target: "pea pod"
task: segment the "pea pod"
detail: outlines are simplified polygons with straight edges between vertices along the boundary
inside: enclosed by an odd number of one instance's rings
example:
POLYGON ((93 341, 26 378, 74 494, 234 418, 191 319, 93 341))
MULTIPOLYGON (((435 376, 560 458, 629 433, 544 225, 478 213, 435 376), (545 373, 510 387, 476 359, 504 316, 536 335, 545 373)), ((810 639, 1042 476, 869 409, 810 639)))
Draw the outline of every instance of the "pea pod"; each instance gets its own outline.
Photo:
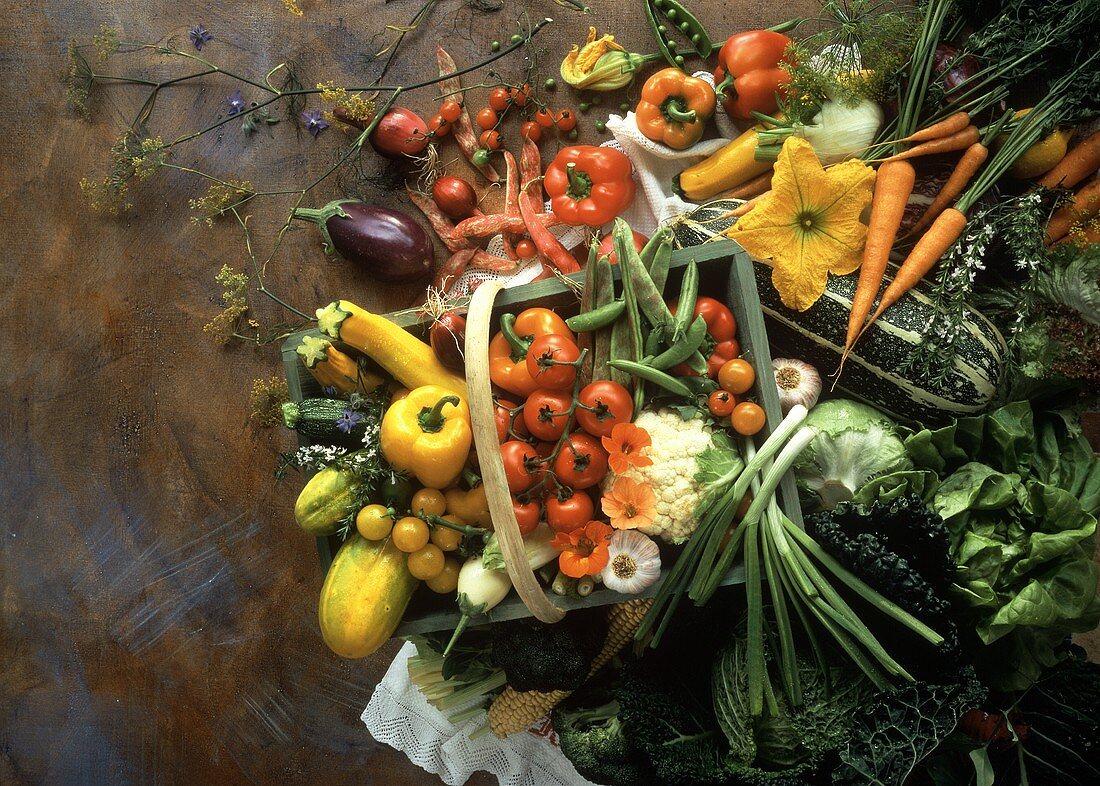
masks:
POLYGON ((669 270, 673 241, 671 231, 662 236, 662 240, 656 250, 651 264, 648 269, 651 278, 657 291, 663 295, 665 285, 669 270))
POLYGON ((643 364, 624 360, 612 360, 611 364, 612 368, 626 372, 630 375, 642 380, 650 382, 668 391, 686 398, 691 398, 694 394, 681 380, 662 371, 643 364))
POLYGON ((663 330, 656 328, 650 331, 645 340, 644 349, 645 356, 656 356, 661 354, 661 349, 663 342, 663 330))
MULTIPOLYGON (((589 245, 589 252, 585 268, 585 278, 580 305, 580 316, 594 311, 600 304, 595 303, 598 287, 599 267, 597 263, 598 257, 598 245, 593 238, 589 245)), ((586 363, 581 370, 585 379, 592 379, 595 335, 577 335, 578 348, 589 349, 586 363)), ((580 333, 574 328, 570 328, 575 332, 580 333)))
POLYGON ((698 267, 695 261, 691 260, 686 267, 682 280, 674 326, 674 335, 677 339, 685 334, 692 322, 698 291, 699 280, 698 273, 698 267))
MULTIPOLYGON (((636 277, 648 277, 641 263, 639 254, 634 245, 632 231, 625 221, 616 219, 613 231, 614 246, 619 263, 626 307, 626 321, 629 333, 632 352, 629 359, 635 361, 641 360, 643 340, 640 315, 634 289, 634 281, 636 277)), ((635 411, 640 411, 644 404, 644 386, 634 385, 634 401, 635 411)))
POLYGON ((701 376, 687 376, 679 378, 695 395, 707 395, 719 389, 718 383, 713 379, 708 376, 703 375, 701 376))
POLYGON ((707 333, 706 323, 701 315, 695 319, 682 337, 674 342, 672 346, 664 352, 657 356, 648 364, 653 367, 662 370, 670 368, 685 361, 702 345, 707 333))
POLYGON ((627 305, 624 300, 618 299, 571 317, 565 320, 567 326, 573 331, 578 333, 591 332, 610 326, 624 314, 627 305))
POLYGON ((681 3, 677 0, 653 0, 656 11, 661 14, 670 22, 689 40, 694 51, 703 59, 709 57, 713 50, 713 42, 700 21, 681 3))
MULTIPOLYGON (((596 285, 594 301, 595 308, 600 308, 614 301, 614 282, 610 262, 606 256, 597 260, 596 265, 596 285)), ((593 371, 592 378, 596 379, 607 372, 607 365, 611 357, 612 337, 613 325, 611 329, 604 329, 597 332, 594 342, 593 363, 593 371)))

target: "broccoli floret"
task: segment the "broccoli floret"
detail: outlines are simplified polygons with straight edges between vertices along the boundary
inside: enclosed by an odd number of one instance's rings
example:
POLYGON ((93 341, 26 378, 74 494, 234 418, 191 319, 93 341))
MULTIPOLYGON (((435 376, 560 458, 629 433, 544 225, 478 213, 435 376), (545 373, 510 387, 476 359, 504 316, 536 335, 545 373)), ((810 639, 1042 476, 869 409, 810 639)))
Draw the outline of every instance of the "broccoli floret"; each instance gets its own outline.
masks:
POLYGON ((535 691, 574 690, 580 687, 588 676, 591 663, 602 645, 603 631, 580 615, 571 615, 561 622, 550 626, 530 619, 494 624, 492 639, 492 659, 495 665, 504 670, 509 686, 518 691, 535 691))
POLYGON ((647 763, 625 733, 619 716, 620 706, 616 700, 596 707, 578 709, 558 706, 551 715, 563 754, 571 761, 579 774, 590 781, 608 786, 642 786, 652 782, 647 763))

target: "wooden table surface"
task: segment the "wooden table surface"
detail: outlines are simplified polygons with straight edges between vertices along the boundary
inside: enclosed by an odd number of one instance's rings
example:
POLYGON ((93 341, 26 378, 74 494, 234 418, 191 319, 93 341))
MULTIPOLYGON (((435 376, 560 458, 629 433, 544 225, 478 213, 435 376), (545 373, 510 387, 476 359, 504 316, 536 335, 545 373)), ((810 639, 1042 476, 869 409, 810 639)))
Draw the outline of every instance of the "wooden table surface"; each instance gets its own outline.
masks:
MULTIPOLYGON (((4 169, 0 232, 6 253, 1 280, 0 504, 5 512, 0 549, 0 783, 262 783, 395 784, 428 782, 402 755, 372 740, 358 718, 396 651, 397 641, 362 662, 341 661, 319 639, 315 608, 321 577, 312 543, 294 525, 290 509, 300 481, 273 482, 277 454, 292 447, 290 435, 248 424, 251 380, 281 373, 275 346, 217 346, 201 330, 220 309, 214 275, 221 265, 246 266, 240 232, 228 222, 211 228, 191 223, 188 203, 206 190, 194 176, 163 170, 131 190, 133 206, 116 219, 88 212, 78 186, 80 178, 104 176, 110 145, 133 118, 148 90, 129 86, 95 87, 88 122, 65 106, 66 42, 74 37, 85 43, 106 23, 128 41, 165 42, 188 50, 187 30, 201 22, 214 36, 202 53, 224 67, 259 76, 283 60, 294 60, 307 86, 323 80, 371 82, 380 67, 370 55, 387 40, 384 24, 408 22, 422 0, 300 0, 305 16, 292 16, 278 0, 8 0, 0 11, 0 72, 8 119, 0 144, 4 169)), ((433 47, 441 39, 462 66, 488 55, 490 39, 506 40, 525 16, 555 18, 534 46, 544 75, 552 75, 565 52, 594 22, 634 51, 653 51, 636 2, 591 0, 598 13, 586 16, 551 2, 440 0, 421 29, 409 35, 386 81, 405 83, 434 74, 433 47)), ((344 138, 335 128, 314 141, 285 122, 272 128, 274 139, 245 141, 235 123, 176 150, 172 163, 251 180, 264 189, 292 187, 331 164, 344 138)), ((410 305, 417 288, 380 286, 321 254, 316 232, 304 225, 291 232, 268 272, 268 286, 292 303, 311 309, 342 295, 378 311, 410 305)), ((215 75, 163 93, 148 130, 169 140, 222 116, 232 81, 215 75)), ((709 3, 693 3, 715 36, 778 21, 815 5, 807 1, 766 10, 763 2, 709 3)), ((115 58, 100 70, 163 79, 186 72, 183 61, 147 53, 115 58)), ((287 197, 254 204, 250 223, 262 255, 290 203, 287 197)), ((253 315, 267 326, 283 318, 272 305, 256 298, 253 315)), ((307 203, 317 207, 341 192, 330 182, 311 194, 307 203)), ((407 95, 408 105, 428 113, 435 90, 407 95)), ((518 78, 523 60, 516 54, 498 64, 503 76, 518 78)), ((371 198, 416 212, 376 186, 371 198)), ((384 169, 369 149, 362 166, 372 176, 384 169)), ((590 114, 582 123, 582 139, 597 141, 590 114)), ((559 86, 558 101, 576 104, 576 96, 559 86)))

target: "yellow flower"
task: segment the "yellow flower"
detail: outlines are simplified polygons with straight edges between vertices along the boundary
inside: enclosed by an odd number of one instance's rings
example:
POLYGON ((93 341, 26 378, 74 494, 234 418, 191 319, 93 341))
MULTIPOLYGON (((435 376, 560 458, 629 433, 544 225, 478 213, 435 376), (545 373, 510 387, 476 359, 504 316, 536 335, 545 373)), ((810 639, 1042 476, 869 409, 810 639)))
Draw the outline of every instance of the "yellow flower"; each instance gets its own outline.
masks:
POLYGON ((824 291, 829 273, 844 275, 859 268, 867 230, 859 217, 871 203, 874 169, 859 161, 848 161, 824 170, 808 141, 798 137, 790 137, 785 142, 776 163, 771 192, 726 232, 755 257, 773 260, 772 282, 786 307, 801 311, 811 308, 824 291))
POLYGON ((614 35, 607 34, 597 39, 596 27, 590 27, 586 42, 583 47, 574 45, 563 61, 560 70, 562 78, 574 88, 598 91, 612 91, 628 86, 632 81, 637 67, 659 57, 659 55, 643 55, 627 52, 614 41, 614 35))

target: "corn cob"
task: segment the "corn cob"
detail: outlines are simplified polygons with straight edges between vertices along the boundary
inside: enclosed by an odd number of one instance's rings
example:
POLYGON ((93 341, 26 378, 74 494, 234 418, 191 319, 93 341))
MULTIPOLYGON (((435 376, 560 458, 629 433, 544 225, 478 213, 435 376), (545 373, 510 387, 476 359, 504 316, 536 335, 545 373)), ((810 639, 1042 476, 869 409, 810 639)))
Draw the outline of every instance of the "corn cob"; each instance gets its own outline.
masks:
MULTIPOLYGON (((542 692, 536 691, 520 692, 508 687, 492 701, 488 714, 489 728, 498 737, 502 738, 528 728, 531 724, 547 715, 556 705, 570 695, 571 691, 560 691, 542 692)), ((652 603, 652 599, 634 599, 611 606, 608 612, 608 631, 602 648, 593 661, 589 673, 589 677, 611 661, 633 637, 636 630, 652 603)))

